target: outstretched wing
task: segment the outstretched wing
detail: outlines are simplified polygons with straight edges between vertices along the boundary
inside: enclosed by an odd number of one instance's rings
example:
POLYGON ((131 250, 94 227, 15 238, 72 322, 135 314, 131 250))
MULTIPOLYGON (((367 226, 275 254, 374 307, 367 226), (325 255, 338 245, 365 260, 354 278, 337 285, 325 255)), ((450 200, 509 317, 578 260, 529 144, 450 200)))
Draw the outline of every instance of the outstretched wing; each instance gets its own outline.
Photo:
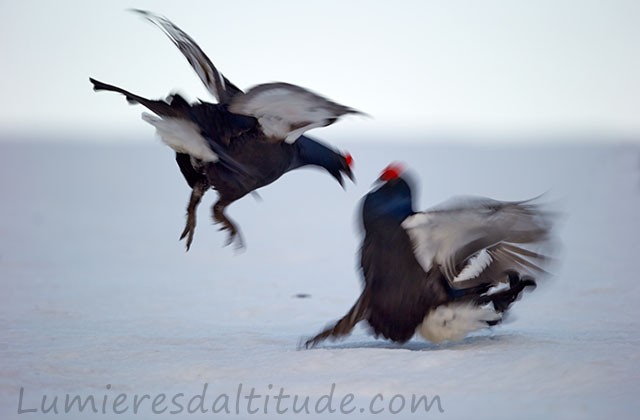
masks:
POLYGON ((543 272, 543 264, 548 258, 538 250, 550 242, 553 216, 531 200, 522 202, 503 202, 484 198, 468 197, 461 197, 449 201, 433 209, 412 215, 403 221, 402 226, 408 233, 414 246, 414 252, 421 266, 428 272, 432 267, 438 266, 453 287, 462 289, 482 284, 494 284, 500 281, 507 281, 504 273, 508 270, 531 273, 543 272))
POLYGON ((207 56, 192 38, 166 18, 147 11, 136 9, 131 9, 132 11, 140 14, 163 31, 179 49, 193 68, 212 95, 221 103, 227 103, 234 95, 243 92, 219 72, 207 56))
POLYGON ((255 86, 246 93, 237 95, 232 98, 229 108, 232 113, 255 117, 259 122, 265 135, 273 141, 278 142, 283 140, 289 143, 293 143, 305 132, 313 128, 328 126, 345 114, 363 114, 358 111, 331 101, 319 95, 301 87, 286 83, 278 82, 255 86))

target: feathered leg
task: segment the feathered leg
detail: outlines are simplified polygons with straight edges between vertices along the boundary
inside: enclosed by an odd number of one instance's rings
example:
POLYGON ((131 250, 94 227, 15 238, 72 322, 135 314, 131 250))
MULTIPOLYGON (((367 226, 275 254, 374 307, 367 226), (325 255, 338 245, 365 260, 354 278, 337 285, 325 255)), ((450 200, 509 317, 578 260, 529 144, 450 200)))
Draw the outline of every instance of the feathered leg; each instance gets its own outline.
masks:
POLYGON ((205 181, 197 181, 194 186, 191 193, 189 203, 187 209, 187 220, 186 225, 180 237, 180 241, 186 237, 186 250, 189 251, 194 235, 196 224, 196 212, 197 208, 200 203, 202 198, 209 186, 205 181))
POLYGON ((308 349, 315 347, 318 344, 328 338, 335 339, 349 334, 357 323, 365 319, 368 316, 370 296, 369 288, 365 288, 363 292, 349 312, 334 325, 329 327, 304 343, 304 347, 308 349))
POLYGON ((229 237, 225 246, 227 246, 235 242, 238 249, 244 248, 244 243, 238 229, 232 221, 225 215, 224 211, 229 204, 232 204, 228 201, 224 200, 221 197, 214 205, 212 208, 214 222, 222 224, 221 231, 228 230, 229 232, 229 237))

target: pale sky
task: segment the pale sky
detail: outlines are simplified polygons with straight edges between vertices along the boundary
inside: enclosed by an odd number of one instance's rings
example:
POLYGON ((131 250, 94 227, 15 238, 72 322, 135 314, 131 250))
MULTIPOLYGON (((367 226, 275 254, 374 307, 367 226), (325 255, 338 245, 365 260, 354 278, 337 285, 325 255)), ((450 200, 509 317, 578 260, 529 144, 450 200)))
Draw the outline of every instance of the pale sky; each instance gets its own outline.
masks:
POLYGON ((110 133, 149 137, 154 130, 138 118, 144 108, 128 106, 120 95, 91 92, 90 76, 155 99, 177 90, 191 99, 213 100, 181 54, 157 28, 125 9, 141 7, 166 16, 193 37, 216 65, 233 82, 243 89, 269 81, 285 81, 307 87, 336 101, 371 114, 372 119, 353 117, 327 128, 312 131, 319 138, 347 135, 401 136, 407 133, 471 133, 480 137, 506 134, 567 133, 640 137, 640 1, 517 1, 399 1, 300 0, 144 1, 0 0, 1 64, 0 132, 85 133, 107 138, 110 133))

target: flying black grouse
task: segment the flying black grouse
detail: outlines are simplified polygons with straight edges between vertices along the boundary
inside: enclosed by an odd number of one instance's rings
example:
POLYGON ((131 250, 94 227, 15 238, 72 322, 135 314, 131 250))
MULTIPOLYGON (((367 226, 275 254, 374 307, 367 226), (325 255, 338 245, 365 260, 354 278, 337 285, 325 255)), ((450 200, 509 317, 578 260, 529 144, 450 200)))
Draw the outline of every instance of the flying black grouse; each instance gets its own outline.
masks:
POLYGON ((383 172, 379 180, 383 184, 364 197, 362 208, 364 239, 361 250, 361 267, 364 280, 364 290, 350 311, 336 323, 305 343, 307 349, 328 338, 335 339, 349 334, 358 321, 366 321, 376 335, 401 343, 410 339, 416 332, 432 342, 462 339, 467 333, 499 323, 504 313, 527 286, 536 287, 533 278, 521 274, 541 272, 545 257, 530 248, 546 244, 550 238, 551 215, 531 201, 505 202, 476 197, 454 198, 428 211, 414 212, 411 183, 401 164, 391 164, 383 172))
POLYGON ((196 210, 205 192, 211 187, 217 190, 219 198, 213 207, 213 220, 229 232, 228 244, 235 242, 241 247, 243 242, 238 229, 225 214, 225 208, 245 195, 273 182, 290 170, 308 165, 321 166, 343 186, 343 174, 353 180, 351 168, 352 158, 348 153, 344 155, 301 134, 310 129, 330 125, 343 115, 360 112, 328 100, 301 87, 285 83, 269 83, 256 86, 244 93, 219 72, 193 39, 166 18, 139 10, 135 10, 162 30, 181 51, 208 89, 218 101, 217 105, 202 101, 190 103, 176 93, 163 100, 149 100, 112 85, 91 79, 95 91, 106 90, 123 94, 129 103, 139 103, 157 115, 143 113, 142 118, 155 127, 162 141, 176 152, 176 160, 183 175, 192 190, 187 210, 187 222, 180 239, 186 238, 187 251, 191 245, 196 225, 196 210))

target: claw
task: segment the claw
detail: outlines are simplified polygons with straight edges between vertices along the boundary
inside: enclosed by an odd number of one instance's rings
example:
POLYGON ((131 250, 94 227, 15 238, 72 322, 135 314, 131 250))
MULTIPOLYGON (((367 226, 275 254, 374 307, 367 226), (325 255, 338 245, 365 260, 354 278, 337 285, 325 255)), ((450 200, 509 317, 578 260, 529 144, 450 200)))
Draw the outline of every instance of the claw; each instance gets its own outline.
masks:
POLYGON ((536 282, 532 277, 528 276, 521 277, 519 273, 513 270, 509 270, 505 273, 508 276, 510 285, 509 289, 489 295, 485 296, 483 300, 492 302, 495 309, 499 312, 505 312, 516 300, 520 299, 521 295, 526 286, 536 288, 536 282))
POLYGON ((179 240, 183 240, 186 236, 186 251, 189 251, 190 249, 191 244, 193 240, 195 229, 195 222, 191 224, 191 223, 188 221, 183 231, 180 236, 179 240))
POLYGON ((537 287, 537 283, 536 282, 533 278, 529 276, 526 276, 521 278, 521 282, 523 286, 523 288, 528 286, 529 287, 533 287, 534 289, 537 287))
POLYGON ((179 240, 180 240, 184 239, 187 234, 190 230, 188 224, 184 229, 179 238, 179 240))
POLYGON ((194 230, 193 229, 188 232, 188 236, 186 242, 186 250, 187 252, 191 249, 190 248, 193 238, 194 234, 194 230))
POLYGON ((181 234, 179 240, 182 240, 186 238, 186 251, 188 252, 192 243, 194 235, 196 223, 195 216, 195 209, 188 208, 187 220, 186 224, 181 234))
POLYGON ((229 230, 229 235, 225 244, 226 247, 230 245, 235 244, 235 249, 238 250, 245 248, 244 242, 239 232, 233 224, 229 223, 224 225, 220 230, 229 230))
POLYGON ((238 230, 232 221, 224 214, 224 210, 228 204, 224 202, 219 200, 213 207, 213 218, 215 223, 221 224, 219 231, 229 231, 229 235, 227 240, 224 246, 228 246, 235 243, 236 244, 235 248, 238 250, 244 248, 244 242, 238 230))
POLYGON ((234 238, 230 238, 230 245, 231 243, 235 244, 234 246, 234 250, 237 251, 241 251, 245 249, 246 248, 244 242, 244 241, 239 233, 235 233, 233 237, 234 238))
POLYGON ((193 187, 189 203, 187 210, 187 221, 185 227, 180 236, 180 240, 186 239, 186 251, 189 251, 195 231, 196 223, 196 210, 208 186, 206 183, 198 183, 193 187))

